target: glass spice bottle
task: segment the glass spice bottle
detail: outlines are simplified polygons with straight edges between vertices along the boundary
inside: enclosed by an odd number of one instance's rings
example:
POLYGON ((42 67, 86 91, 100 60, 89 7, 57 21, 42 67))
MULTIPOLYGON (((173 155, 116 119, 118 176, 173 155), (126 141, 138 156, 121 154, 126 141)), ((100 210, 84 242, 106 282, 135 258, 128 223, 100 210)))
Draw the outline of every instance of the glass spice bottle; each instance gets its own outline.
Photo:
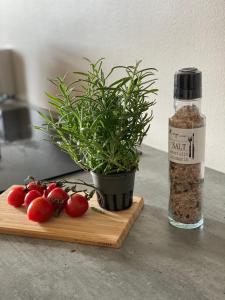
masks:
POLYGON ((195 68, 184 68, 175 73, 174 84, 174 101, 175 113, 169 120, 169 169, 170 187, 169 210, 169 220, 170 224, 178 228, 191 229, 199 227, 203 224, 202 206, 203 194, 204 168, 205 142, 205 117, 201 112, 201 72, 195 68))

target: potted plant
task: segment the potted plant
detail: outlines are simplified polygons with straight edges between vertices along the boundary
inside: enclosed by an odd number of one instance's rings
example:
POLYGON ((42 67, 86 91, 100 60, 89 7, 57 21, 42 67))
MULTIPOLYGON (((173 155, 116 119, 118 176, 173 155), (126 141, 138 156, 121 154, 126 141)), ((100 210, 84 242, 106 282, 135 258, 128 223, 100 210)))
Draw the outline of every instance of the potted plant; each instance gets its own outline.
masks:
POLYGON ((48 133, 51 141, 59 146, 63 151, 67 152, 78 165, 91 173, 94 185, 98 191, 97 195, 100 206, 110 211, 128 209, 132 204, 135 172, 138 168, 139 160, 139 153, 137 149, 148 132, 153 115, 151 108, 155 103, 155 99, 149 99, 149 96, 156 95, 158 90, 154 86, 156 81, 155 74, 156 69, 152 68, 139 69, 140 61, 133 66, 115 66, 106 76, 102 69, 103 58, 94 63, 88 61, 91 67, 87 73, 79 72, 73 73, 80 78, 71 83, 67 83, 66 77, 58 77, 50 81, 57 87, 57 96, 48 94, 50 106, 54 108, 59 116, 56 121, 53 116, 40 113, 45 122, 39 129, 48 133), (119 79, 112 81, 111 79, 117 71, 120 75, 119 79))

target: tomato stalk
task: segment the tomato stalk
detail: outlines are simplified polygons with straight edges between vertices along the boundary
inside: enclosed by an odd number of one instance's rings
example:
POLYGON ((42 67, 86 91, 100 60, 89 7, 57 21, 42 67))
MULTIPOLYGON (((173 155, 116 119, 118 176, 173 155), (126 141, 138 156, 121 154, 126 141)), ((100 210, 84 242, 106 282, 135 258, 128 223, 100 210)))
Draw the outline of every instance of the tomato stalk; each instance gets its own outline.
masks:
POLYGON ((61 183, 65 185, 66 184, 71 184, 74 186, 70 187, 68 186, 65 188, 69 190, 67 191, 71 191, 75 193, 81 192, 85 193, 85 195, 87 198, 87 200, 90 200, 93 196, 96 191, 102 199, 103 197, 102 192, 93 185, 84 181, 80 179, 76 180, 78 181, 72 181, 64 180, 60 181, 61 183), (89 192, 87 192, 87 189, 79 190, 77 190, 77 185, 81 185, 93 188, 94 189, 89 192))

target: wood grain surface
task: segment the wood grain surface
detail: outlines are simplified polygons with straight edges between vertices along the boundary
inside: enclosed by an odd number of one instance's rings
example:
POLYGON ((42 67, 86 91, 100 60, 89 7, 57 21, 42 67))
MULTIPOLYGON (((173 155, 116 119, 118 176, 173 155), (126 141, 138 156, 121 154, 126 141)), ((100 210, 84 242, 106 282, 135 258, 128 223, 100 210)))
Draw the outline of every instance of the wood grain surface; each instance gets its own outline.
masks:
MULTIPOLYGON (((38 238, 59 240, 78 243, 102 246, 118 248, 121 246, 135 220, 143 207, 144 203, 143 198, 139 197, 134 197, 132 206, 130 209, 118 212, 110 212, 103 210, 104 214, 95 211, 90 208, 86 214, 80 218, 71 218, 63 212, 58 218, 53 218, 44 223, 38 223, 29 221, 26 214, 26 210, 24 207, 18 208, 8 205, 6 197, 8 193, 13 187, 13 186, 0 195, 0 233, 18 235, 38 238)), ((89 201, 90 207, 95 207, 102 210, 99 206, 95 197, 89 201)))

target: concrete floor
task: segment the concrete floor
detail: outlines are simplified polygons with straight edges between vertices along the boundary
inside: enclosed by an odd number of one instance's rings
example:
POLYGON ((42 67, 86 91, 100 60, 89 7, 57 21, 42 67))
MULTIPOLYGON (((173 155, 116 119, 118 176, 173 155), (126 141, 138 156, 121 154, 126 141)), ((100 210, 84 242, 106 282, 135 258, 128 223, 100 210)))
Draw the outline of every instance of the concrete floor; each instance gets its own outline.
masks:
MULTIPOLYGON (((211 170, 206 169, 205 196, 205 225, 203 230, 186 231, 171 227, 167 221, 168 191, 168 176, 167 155, 163 152, 144 146, 140 170, 137 174, 136 179, 135 194, 144 196, 145 206, 143 211, 130 232, 121 249, 112 249, 61 242, 19 237, 14 236, 0 235, 0 300, 55 299, 53 300, 72 299, 86 300, 91 299, 130 300, 134 299, 167 300, 225 300, 225 179, 225 175, 211 170)), ((72 177, 84 178, 89 180, 89 174, 81 173, 72 177)))

